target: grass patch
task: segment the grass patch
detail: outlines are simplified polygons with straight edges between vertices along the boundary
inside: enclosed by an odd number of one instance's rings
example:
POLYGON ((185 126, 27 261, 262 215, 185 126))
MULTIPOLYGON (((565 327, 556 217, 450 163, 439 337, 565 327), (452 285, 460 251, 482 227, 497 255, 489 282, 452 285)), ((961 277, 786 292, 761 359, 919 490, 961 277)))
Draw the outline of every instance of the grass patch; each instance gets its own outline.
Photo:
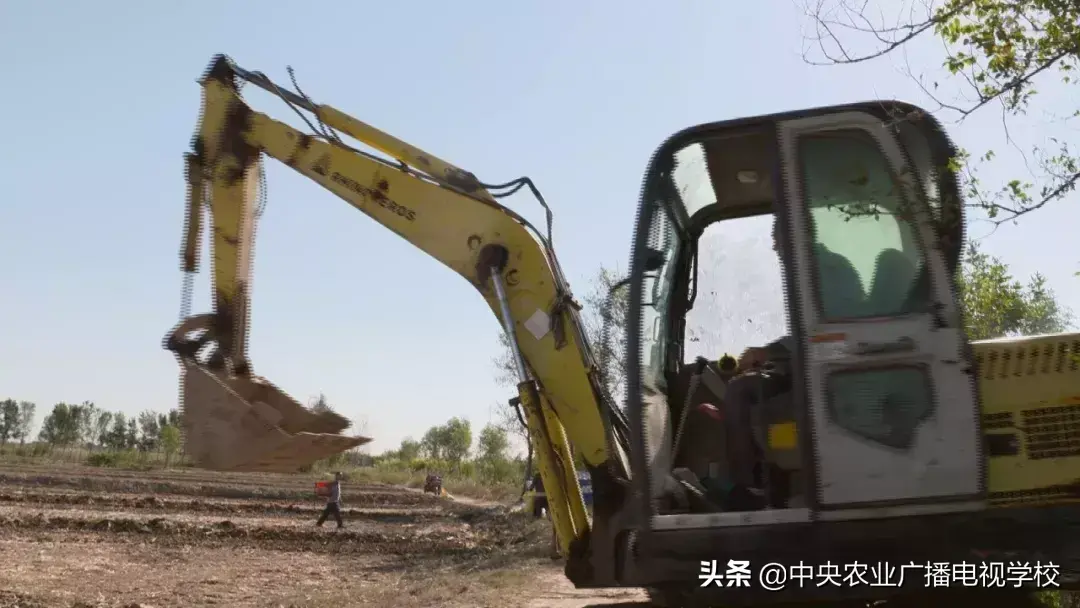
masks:
POLYGON ((149 470, 169 468, 192 468, 192 463, 182 454, 168 455, 160 451, 120 450, 114 450, 97 447, 92 449, 73 446, 51 446, 44 443, 36 442, 22 445, 10 444, 0 447, 0 464, 31 466, 55 466, 86 465, 95 467, 112 468, 131 470, 149 470))

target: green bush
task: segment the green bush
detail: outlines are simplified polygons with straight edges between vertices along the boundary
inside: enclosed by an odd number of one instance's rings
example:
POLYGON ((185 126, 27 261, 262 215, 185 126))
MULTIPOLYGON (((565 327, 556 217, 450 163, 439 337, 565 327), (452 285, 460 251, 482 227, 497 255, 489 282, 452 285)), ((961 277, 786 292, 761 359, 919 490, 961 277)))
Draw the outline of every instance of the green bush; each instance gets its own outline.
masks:
POLYGON ((89 455, 86 462, 88 466, 113 468, 117 467, 119 459, 117 453, 103 452, 95 453, 89 455))
POLYGON ((86 464, 90 466, 109 468, 118 468, 138 470, 148 470, 161 467, 164 457, 163 455, 153 455, 132 450, 108 451, 90 453, 86 459, 86 464))

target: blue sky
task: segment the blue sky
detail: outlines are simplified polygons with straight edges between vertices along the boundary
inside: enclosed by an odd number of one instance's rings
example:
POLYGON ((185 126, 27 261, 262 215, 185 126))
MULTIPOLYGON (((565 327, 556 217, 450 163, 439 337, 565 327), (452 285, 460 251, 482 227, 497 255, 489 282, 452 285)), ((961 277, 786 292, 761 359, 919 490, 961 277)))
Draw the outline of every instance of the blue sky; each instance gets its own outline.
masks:
MULTIPOLYGON (((7 294, 0 303, 0 395, 36 401, 40 414, 57 401, 84 401, 131 413, 176 405, 178 366, 159 341, 177 319, 181 285, 178 258, 185 190, 182 163, 199 110, 198 78, 216 52, 287 84, 286 65, 292 65, 306 93, 495 182, 530 175, 555 211, 555 242, 565 270, 580 296, 600 263, 625 268, 641 174, 652 151, 669 133, 694 123, 886 96, 922 103, 927 99, 892 60, 841 68, 810 67, 799 57, 806 21, 797 5, 779 1, 752 3, 618 3, 337 3, 331 10, 283 2, 85 3, 39 0, 0 7, 0 43, 7 81, 0 108, 7 117, 4 162, 0 163, 1 282, 7 294)), ((499 325, 470 285, 343 202, 280 165, 268 165, 269 203, 259 228, 256 252, 251 348, 255 369, 304 402, 321 391, 344 415, 365 419, 377 451, 457 415, 469 417, 477 431, 512 391, 492 380, 499 325)), ((1073 277, 1079 256, 1062 252, 1078 220, 1074 198, 998 230, 983 245, 1023 276, 1041 270, 1064 301, 1080 310, 1080 280, 1073 277)), ((974 150, 998 146, 1000 174, 1025 174, 1021 158, 1007 151, 998 117, 991 112, 952 128, 957 142, 974 150)), ((1035 141, 1064 128, 1037 114, 1013 125, 1013 136, 1035 141)), ((246 98, 256 108, 293 123, 289 108, 254 89, 246 98)), ((1044 86, 1041 107, 1065 111, 1065 90, 1044 86)), ((913 63, 940 60, 938 45, 931 41, 908 54, 913 63)), ((199 274, 195 312, 209 311, 208 274, 199 274)), ((543 214, 529 198, 519 197, 510 204, 538 224, 543 214)), ((989 226, 975 222, 971 233, 986 236, 989 226)))

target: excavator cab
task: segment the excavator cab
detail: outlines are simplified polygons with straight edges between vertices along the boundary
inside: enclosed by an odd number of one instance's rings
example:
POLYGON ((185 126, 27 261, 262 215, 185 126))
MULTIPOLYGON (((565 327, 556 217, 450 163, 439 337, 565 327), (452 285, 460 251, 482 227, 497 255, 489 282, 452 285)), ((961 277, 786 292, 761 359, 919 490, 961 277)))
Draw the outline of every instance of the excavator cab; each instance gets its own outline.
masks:
MULTIPOLYGON (((784 269, 791 332, 788 350, 772 359, 774 370, 741 370, 756 375, 767 395, 743 399, 759 406, 724 412, 714 429, 726 449, 715 450, 720 460, 747 460, 737 444, 748 434, 747 450, 771 461, 773 471, 794 473, 787 488, 753 488, 762 492, 782 491, 786 511, 821 504, 840 509, 871 504, 896 506, 941 499, 963 505, 982 496, 976 387, 950 278, 958 252, 944 250, 940 241, 959 242, 960 221, 941 226, 933 210, 942 198, 922 185, 932 180, 933 158, 925 157, 924 182, 896 133, 902 123, 890 117, 912 109, 873 104, 866 107, 846 107, 703 128, 683 133, 661 150, 649 170, 634 255, 630 312, 641 324, 633 342, 639 362, 640 402, 632 403, 631 416, 641 416, 650 497, 661 501, 672 494, 666 469, 689 464, 686 444, 674 445, 703 399, 725 402, 725 381, 708 381, 721 371, 710 365, 683 365, 685 318, 694 301, 696 282, 703 272, 695 255, 698 238, 712 224, 755 215, 772 215, 774 246, 784 269), (669 402, 666 408, 645 404, 652 397, 669 402)), ((760 463, 696 462, 692 477, 709 478, 708 463, 728 470, 760 463)), ((925 149, 948 144, 941 134, 915 133, 925 149)))
MULTIPOLYGON (((631 257, 627 318, 626 408, 632 432, 631 466, 638 525, 631 579, 663 596, 672 581, 700 580, 704 565, 718 559, 721 576, 732 560, 747 560, 752 570, 774 561, 789 566, 888 562, 897 570, 870 589, 793 585, 767 593, 758 585, 706 584, 691 595, 714 594, 727 606, 746 602, 844 598, 925 584, 913 570, 900 582, 900 565, 976 561, 976 555, 1032 557, 1060 544, 1034 511, 1011 517, 989 516, 975 359, 964 334, 953 281, 963 239, 962 209, 955 176, 946 169, 955 152, 939 124, 921 109, 901 102, 877 101, 702 125, 679 132, 662 144, 650 162, 644 181, 631 257), (702 273, 696 246, 709 225, 753 216, 771 216, 782 273, 789 331, 784 348, 763 368, 733 370, 715 357, 683 362, 690 332, 686 323, 702 273)), ((698 322, 731 323, 743 320, 716 318, 698 322)))

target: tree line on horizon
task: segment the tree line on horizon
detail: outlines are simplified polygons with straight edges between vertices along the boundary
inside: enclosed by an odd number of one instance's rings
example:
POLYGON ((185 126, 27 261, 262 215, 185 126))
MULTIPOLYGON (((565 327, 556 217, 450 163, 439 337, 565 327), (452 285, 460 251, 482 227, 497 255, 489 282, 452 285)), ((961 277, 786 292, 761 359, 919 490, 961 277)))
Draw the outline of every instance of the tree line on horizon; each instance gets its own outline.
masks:
MULTIPOLYGON (((78 403, 57 402, 43 419, 36 438, 36 442, 52 447, 81 447, 87 449, 133 450, 147 452, 163 449, 167 452, 178 450, 180 439, 180 413, 175 407, 163 413, 145 409, 137 415, 129 415, 104 409, 89 401, 78 403)), ((0 447, 12 441, 24 445, 31 437, 31 430, 37 407, 36 403, 8 398, 0 402, 0 447)))

